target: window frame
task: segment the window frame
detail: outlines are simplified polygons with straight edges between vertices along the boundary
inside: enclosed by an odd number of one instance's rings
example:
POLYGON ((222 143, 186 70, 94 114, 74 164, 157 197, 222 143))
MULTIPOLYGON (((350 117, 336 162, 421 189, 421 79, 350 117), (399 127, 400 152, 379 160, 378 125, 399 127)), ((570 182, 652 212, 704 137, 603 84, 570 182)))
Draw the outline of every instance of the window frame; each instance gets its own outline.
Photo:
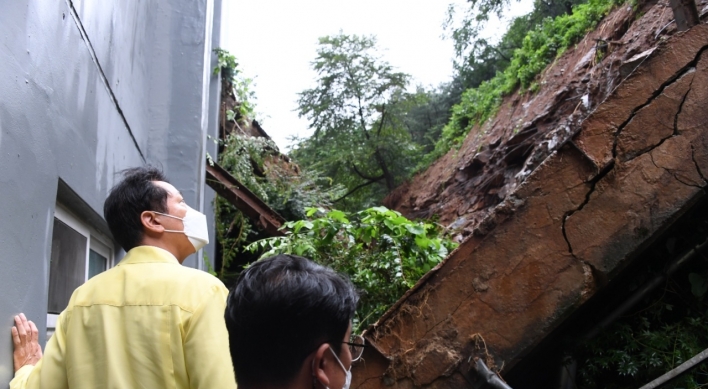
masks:
MULTIPOLYGON (((55 207, 52 223, 54 223, 54 218, 59 220, 78 233, 86 238, 86 255, 84 259, 85 268, 84 275, 84 283, 88 280, 90 251, 92 250, 106 258, 106 271, 115 265, 115 247, 112 240, 104 234, 89 225, 74 214, 65 207, 57 203, 55 207)), ((53 333, 59 316, 58 314, 47 313, 47 342, 53 333)), ((49 283, 49 278, 52 274, 48 274, 47 283, 49 283)))

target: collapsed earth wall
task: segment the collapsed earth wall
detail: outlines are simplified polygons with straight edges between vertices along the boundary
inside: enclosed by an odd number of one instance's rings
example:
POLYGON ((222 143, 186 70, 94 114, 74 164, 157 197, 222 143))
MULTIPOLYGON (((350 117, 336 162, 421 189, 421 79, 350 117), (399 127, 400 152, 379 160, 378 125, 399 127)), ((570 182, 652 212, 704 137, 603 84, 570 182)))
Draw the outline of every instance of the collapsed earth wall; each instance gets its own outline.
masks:
MULTIPOLYGON (((551 93, 542 91, 535 97, 512 97, 499 113, 511 116, 494 119, 492 124, 533 118, 517 133, 507 127, 495 135, 507 150, 513 139, 524 134, 544 134, 526 147, 526 161, 510 176, 509 164, 496 172, 507 178, 497 180, 504 199, 473 221, 466 220, 467 235, 460 247, 410 291, 365 334, 372 346, 365 350, 365 362, 354 366, 354 388, 412 387, 451 388, 471 386, 473 357, 481 357, 495 370, 506 372, 579 306, 600 289, 661 231, 705 194, 708 170, 708 113, 704 106, 708 98, 708 25, 702 23, 685 32, 659 36, 670 29, 670 8, 661 2, 650 7, 637 22, 627 6, 613 12, 585 40, 561 58, 542 77, 551 84, 555 73, 576 72, 576 78, 551 93), (587 44, 605 31, 622 32, 612 38, 618 48, 604 59, 610 63, 595 63, 595 46, 587 44), (536 99, 537 112, 514 115, 512 104, 523 105, 523 100, 536 99), (592 75, 603 69, 616 77, 584 81, 583 73, 592 75), (586 103, 588 97, 598 103, 586 103)), ((473 167, 480 175, 496 154, 490 145, 469 157, 464 145, 459 159, 468 165, 453 169, 452 184, 459 189, 480 184, 475 175, 459 178, 473 167)), ((423 212, 427 200, 411 208, 411 193, 397 197, 399 208, 410 215, 423 212)), ((473 208, 477 189, 470 189, 472 198, 447 192, 459 207, 473 208)), ((438 192, 437 201, 446 196, 438 192)))

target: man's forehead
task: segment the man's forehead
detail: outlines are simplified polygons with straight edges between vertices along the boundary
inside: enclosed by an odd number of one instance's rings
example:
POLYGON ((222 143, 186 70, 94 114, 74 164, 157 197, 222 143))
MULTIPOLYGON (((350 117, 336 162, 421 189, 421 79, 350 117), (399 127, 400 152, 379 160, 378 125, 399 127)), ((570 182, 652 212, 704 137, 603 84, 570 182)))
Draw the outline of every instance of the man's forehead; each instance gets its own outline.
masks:
POLYGON ((167 182, 161 181, 154 181, 155 185, 159 186, 166 190, 167 191, 169 196, 177 196, 182 197, 181 192, 178 190, 171 184, 167 182))

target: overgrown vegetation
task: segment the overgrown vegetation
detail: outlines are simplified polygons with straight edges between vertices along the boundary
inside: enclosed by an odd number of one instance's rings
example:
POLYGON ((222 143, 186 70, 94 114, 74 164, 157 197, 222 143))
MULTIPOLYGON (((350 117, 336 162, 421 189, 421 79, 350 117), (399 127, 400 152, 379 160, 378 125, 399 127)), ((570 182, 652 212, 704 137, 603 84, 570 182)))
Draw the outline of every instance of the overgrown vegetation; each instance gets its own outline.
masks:
POLYGON ((249 118, 253 119, 255 116, 255 94, 252 89, 253 79, 242 76, 235 56, 226 50, 219 48, 213 50, 217 57, 217 65, 213 70, 214 75, 220 74, 222 81, 222 90, 229 91, 234 95, 236 102, 235 107, 226 110, 227 120, 236 121, 240 119, 249 118))
MULTIPOLYGON (((238 134, 229 134, 223 141, 223 149, 219 156, 219 164, 228 171, 240 182, 282 216, 290 221, 306 218, 305 209, 309 207, 329 207, 332 201, 343 193, 344 188, 338 185, 333 185, 330 179, 323 177, 316 171, 302 170, 287 158, 279 153, 277 147, 272 140, 260 137, 251 137, 238 134)), ((235 261, 239 256, 243 257, 243 246, 261 237, 247 218, 230 203, 221 197, 217 197, 214 204, 216 219, 217 238, 221 246, 220 265, 218 271, 221 280, 231 280, 239 273, 244 261, 235 261)))
MULTIPOLYGON (((508 60, 508 65, 502 70, 497 68, 495 77, 480 83, 477 87, 468 89, 462 93, 460 102, 452 108, 452 115, 448 124, 443 128, 441 139, 436 143, 434 151, 426 157, 426 164, 434 161, 462 142, 471 128, 482 124, 496 113, 503 97, 517 90, 523 91, 536 88, 535 79, 542 70, 569 47, 577 42, 589 31, 617 4, 619 0, 590 0, 586 3, 575 5, 571 14, 562 14, 554 18, 546 17, 526 33, 521 41, 521 46, 513 51, 513 55, 508 60)), ((535 18, 532 14, 525 17, 515 19, 509 31, 502 39, 501 45, 512 43, 521 36, 520 30, 528 27, 535 18)), ((477 62, 474 50, 472 50, 473 63, 477 62)))
POLYGON ((308 208, 307 213, 308 219, 288 222, 285 226, 286 236, 269 238, 251 244, 248 248, 255 252, 265 250, 263 257, 284 253, 304 256, 350 276, 351 280, 362 293, 360 302, 354 321, 354 331, 358 332, 374 322, 427 272, 444 259, 456 244, 443 235, 441 229, 435 224, 408 220, 399 213, 383 207, 375 207, 349 214, 336 210, 328 211, 322 208, 308 208))
MULTIPOLYGON (((339 197, 345 192, 342 186, 333 184, 332 180, 311 169, 302 169, 288 157, 281 154, 273 141, 265 137, 252 137, 235 130, 251 125, 255 107, 255 95, 251 88, 253 80, 242 76, 235 56, 224 49, 214 49, 218 62, 213 74, 220 74, 222 82, 222 108, 225 112, 221 125, 220 138, 216 140, 220 150, 217 162, 241 183, 283 217, 289 220, 304 219, 306 207, 329 207, 334 199, 339 197)), ((214 202, 217 240, 219 244, 214 272, 227 284, 231 283, 240 272, 243 266, 257 257, 242 250, 246 245, 265 236, 233 205, 218 195, 214 202)))

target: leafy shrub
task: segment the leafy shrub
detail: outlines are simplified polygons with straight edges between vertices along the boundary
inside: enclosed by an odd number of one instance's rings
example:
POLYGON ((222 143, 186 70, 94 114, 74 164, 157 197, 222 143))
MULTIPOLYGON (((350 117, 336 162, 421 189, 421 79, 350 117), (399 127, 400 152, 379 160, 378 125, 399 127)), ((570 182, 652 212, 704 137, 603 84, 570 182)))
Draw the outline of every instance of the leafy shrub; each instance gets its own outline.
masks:
POLYGON ((349 275, 352 281, 361 292, 361 300, 354 321, 355 330, 360 330, 372 324, 379 317, 427 272, 443 260, 456 244, 442 235, 440 229, 434 224, 411 221, 395 211, 382 207, 373 207, 350 215, 338 210, 325 211, 321 208, 308 208, 307 213, 308 219, 285 223, 286 233, 284 237, 267 238, 251 244, 246 248, 254 252, 265 250, 263 257, 284 253, 304 256, 338 271, 349 275))

